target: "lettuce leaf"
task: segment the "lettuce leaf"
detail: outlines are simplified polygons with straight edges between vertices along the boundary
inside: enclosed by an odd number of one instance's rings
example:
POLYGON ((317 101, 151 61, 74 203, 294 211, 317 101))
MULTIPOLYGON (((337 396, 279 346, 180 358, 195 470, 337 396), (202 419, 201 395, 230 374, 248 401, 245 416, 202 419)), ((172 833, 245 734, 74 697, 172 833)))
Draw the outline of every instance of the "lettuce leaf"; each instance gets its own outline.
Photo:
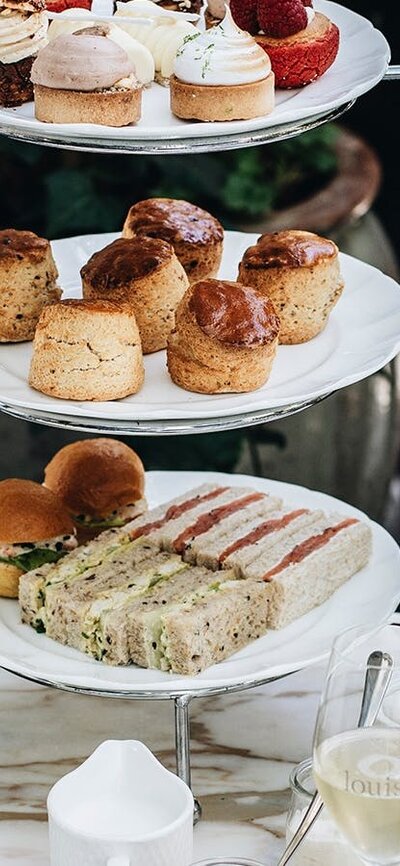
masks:
POLYGON ((68 552, 64 550, 60 551, 56 551, 48 549, 42 549, 38 548, 14 557, 0 557, 0 561, 9 564, 13 565, 25 572, 33 570, 40 567, 45 564, 56 562, 68 552))

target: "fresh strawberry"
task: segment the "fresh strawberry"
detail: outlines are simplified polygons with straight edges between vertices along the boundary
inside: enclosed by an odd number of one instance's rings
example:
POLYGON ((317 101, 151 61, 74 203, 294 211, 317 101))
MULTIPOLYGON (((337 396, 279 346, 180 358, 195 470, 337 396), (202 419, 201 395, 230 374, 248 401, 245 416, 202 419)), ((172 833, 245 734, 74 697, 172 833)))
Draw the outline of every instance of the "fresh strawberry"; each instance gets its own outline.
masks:
POLYGON ((91 10, 91 0, 47 0, 46 7, 49 11, 57 13, 62 12, 70 8, 82 8, 87 10, 91 10))
POLYGON ((258 17, 259 27, 263 32, 269 36, 276 38, 284 38, 296 34, 307 27, 308 21, 306 10, 302 0, 258 0, 257 13, 258 17))
POLYGON ((248 32, 252 35, 256 35, 260 29, 257 17, 257 0, 231 0, 230 7, 233 18, 236 24, 243 30, 248 32))

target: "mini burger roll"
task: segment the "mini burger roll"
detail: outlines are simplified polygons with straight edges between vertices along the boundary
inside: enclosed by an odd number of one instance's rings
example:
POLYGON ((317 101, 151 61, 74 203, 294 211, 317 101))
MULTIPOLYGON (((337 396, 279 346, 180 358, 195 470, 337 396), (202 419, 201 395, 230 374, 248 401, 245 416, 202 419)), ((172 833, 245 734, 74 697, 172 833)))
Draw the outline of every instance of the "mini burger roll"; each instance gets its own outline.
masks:
POLYGON ((105 401, 119 399, 138 392, 144 382, 144 367, 139 333, 133 310, 126 305, 99 300, 66 300, 46 308, 40 318, 36 331, 28 383, 35 389, 51 396, 69 400, 105 401))
POLYGON ((125 301, 134 313, 139 328, 144 355, 166 348, 168 335, 174 326, 175 310, 189 284, 185 271, 175 255, 173 247, 167 242, 157 238, 135 237, 129 239, 118 239, 93 255, 81 271, 84 298, 91 300, 125 301))
POLYGON ((60 499, 52 492, 33 482, 20 479, 8 479, 0 482, 0 596, 17 598, 19 590, 19 579, 23 574, 48 563, 54 563, 77 546, 75 526, 69 513, 60 499))
POLYGON ((169 338, 167 351, 168 369, 175 384, 189 391, 208 394, 249 392, 261 387, 268 380, 277 349, 279 332, 279 321, 271 301, 251 287, 228 281, 208 280, 196 283, 186 293, 177 310, 175 329, 169 338))
POLYGON ((62 500, 72 516, 78 528, 80 542, 95 537, 106 529, 124 526, 146 510, 146 502, 144 498, 145 476, 143 464, 136 452, 127 445, 112 438, 98 438, 76 441, 59 450, 45 468, 44 486, 51 490, 62 500))
POLYGON ((316 336, 324 329, 331 311, 339 299, 344 289, 344 284, 340 269, 339 250, 334 242, 309 232, 297 230, 289 230, 262 235, 257 244, 247 249, 240 264, 238 279, 253 287, 272 301, 280 319, 281 327, 279 341, 286 344, 296 344, 305 342, 316 336))
POLYGON ((221 263, 223 248, 224 230, 218 220, 206 211, 186 201, 163 198, 152 198, 135 204, 130 208, 123 227, 123 237, 129 238, 141 236, 160 238, 172 244, 176 255, 181 263, 191 283, 204 279, 216 277, 221 263))

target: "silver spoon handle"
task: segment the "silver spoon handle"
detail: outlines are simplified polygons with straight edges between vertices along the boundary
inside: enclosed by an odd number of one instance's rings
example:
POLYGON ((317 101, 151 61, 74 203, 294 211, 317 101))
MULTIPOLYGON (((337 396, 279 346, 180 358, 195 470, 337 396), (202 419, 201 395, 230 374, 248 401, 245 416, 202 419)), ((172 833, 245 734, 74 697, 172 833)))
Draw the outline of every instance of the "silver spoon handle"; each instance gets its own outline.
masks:
MULTIPOLYGON (((378 715, 388 686, 392 675, 393 661, 389 654, 378 651, 372 653, 369 657, 358 727, 368 727, 373 725, 378 715)), ((299 847, 320 814, 324 806, 323 800, 317 790, 300 824, 279 861, 277 866, 287 866, 292 857, 299 847)))

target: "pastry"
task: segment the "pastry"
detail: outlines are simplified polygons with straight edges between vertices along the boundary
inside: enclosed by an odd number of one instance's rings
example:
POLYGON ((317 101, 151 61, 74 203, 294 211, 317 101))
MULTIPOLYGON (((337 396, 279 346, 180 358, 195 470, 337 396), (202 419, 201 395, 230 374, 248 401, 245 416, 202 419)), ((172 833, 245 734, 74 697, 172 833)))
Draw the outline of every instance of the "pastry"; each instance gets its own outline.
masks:
POLYGON ((253 287, 272 301, 280 319, 281 326, 279 339, 281 343, 297 344, 310 340, 322 331, 326 324, 329 314, 343 292, 344 284, 341 274, 338 248, 334 242, 309 232, 293 230, 262 235, 257 244, 249 248, 245 253, 239 267, 239 280, 253 287))
POLYGON ((49 241, 39 237, 32 232, 7 229, 0 232, 0 342, 19 342, 33 339, 39 317, 45 306, 60 299, 61 291, 57 285, 58 272, 53 257, 49 241))
POLYGON ((66 300, 45 308, 39 320, 35 336, 28 384, 37 390, 54 397, 71 400, 90 400, 101 401, 114 400, 136 393, 140 390, 144 380, 144 371, 139 332, 134 314, 130 307, 100 300, 66 300))
POLYGON ((274 107, 274 77, 267 54, 263 52, 252 37, 238 28, 228 9, 224 19, 219 25, 192 39, 188 39, 178 52, 171 81, 171 110, 179 118, 206 121, 227 121, 256 118, 271 113, 274 107))
POLYGON ((339 50, 340 36, 338 27, 323 14, 312 9, 312 0, 273 0, 231 0, 231 8, 233 16, 238 26, 246 28, 255 37, 258 43, 268 54, 275 76, 276 88, 298 88, 309 84, 327 71, 336 59, 339 50))
POLYGON ((46 43, 46 37, 48 22, 43 0, 25 0, 25 2, 8 2, 8 0, 0 0, 0 106, 13 107, 18 106, 33 99, 33 89, 30 77, 33 62, 39 51, 46 43))
POLYGON ((0 596, 18 598, 19 580, 22 574, 44 565, 56 562, 77 546, 75 527, 68 511, 60 500, 51 492, 33 482, 21 479, 7 479, 0 482, 0 596))
POLYGON ((367 523, 349 516, 284 505, 279 499, 254 489, 207 483, 161 505, 124 528, 123 535, 115 536, 113 550, 109 531, 94 542, 68 555, 59 563, 23 576, 20 583, 21 618, 52 638, 109 665, 133 664, 183 675, 194 675, 227 657, 273 628, 283 627, 327 600, 343 583, 366 565, 371 554, 372 533, 367 523))
POLYGON ((278 345, 279 321, 271 302, 250 287, 227 281, 208 280, 196 283, 187 291, 176 312, 176 326, 169 339, 167 353, 168 369, 175 384, 190 391, 209 394, 246 392, 253 391, 265 384, 270 374, 278 345))
POLYGON ((128 0, 128 2, 117 2, 117 8, 115 18, 117 22, 119 17, 132 18, 132 23, 121 22, 120 26, 133 37, 144 45, 152 54, 155 65, 155 78, 158 83, 164 86, 169 86, 175 60, 178 51, 187 39, 191 39, 201 32, 193 24, 157 4, 149 0, 128 0), (148 15, 151 23, 147 26, 135 23, 135 17, 143 17, 143 13, 148 15))
POLYGON ((130 208, 123 227, 123 237, 129 238, 139 236, 157 237, 169 242, 174 247, 175 253, 185 270, 190 282, 217 276, 222 258, 224 231, 217 219, 207 212, 189 202, 164 198, 154 198, 139 202, 130 208))
POLYGON ((135 314, 140 333, 144 355, 166 348, 168 335, 174 326, 175 309, 188 287, 188 279, 170 244, 157 238, 138 237, 130 239, 119 239, 93 255, 81 271, 84 297, 88 299, 106 299, 112 301, 125 301, 130 305, 135 314))
POLYGON ((122 527, 146 510, 146 502, 144 498, 145 476, 143 464, 134 450, 120 441, 110 438, 93 438, 74 442, 60 449, 49 462, 45 469, 44 485, 59 497, 68 509, 78 529, 80 542, 93 538, 104 530, 113 527, 122 527))
POLYGON ((31 76, 34 85, 35 115, 38 120, 55 123, 71 123, 100 124, 113 127, 121 127, 139 121, 141 114, 142 88, 136 78, 133 64, 125 50, 108 37, 108 27, 104 25, 69 35, 60 36, 50 42, 40 53, 33 65, 31 76))
MULTIPOLYGON (((147 86, 155 79, 155 67, 153 57, 150 51, 136 39, 116 24, 110 22, 106 27, 108 37, 126 52, 133 65, 136 79, 140 85, 147 86)), ((88 18, 86 10, 74 9, 67 9, 56 18, 51 21, 48 32, 49 42, 61 35, 70 35, 78 31, 88 30, 96 26, 96 17, 88 18)))

